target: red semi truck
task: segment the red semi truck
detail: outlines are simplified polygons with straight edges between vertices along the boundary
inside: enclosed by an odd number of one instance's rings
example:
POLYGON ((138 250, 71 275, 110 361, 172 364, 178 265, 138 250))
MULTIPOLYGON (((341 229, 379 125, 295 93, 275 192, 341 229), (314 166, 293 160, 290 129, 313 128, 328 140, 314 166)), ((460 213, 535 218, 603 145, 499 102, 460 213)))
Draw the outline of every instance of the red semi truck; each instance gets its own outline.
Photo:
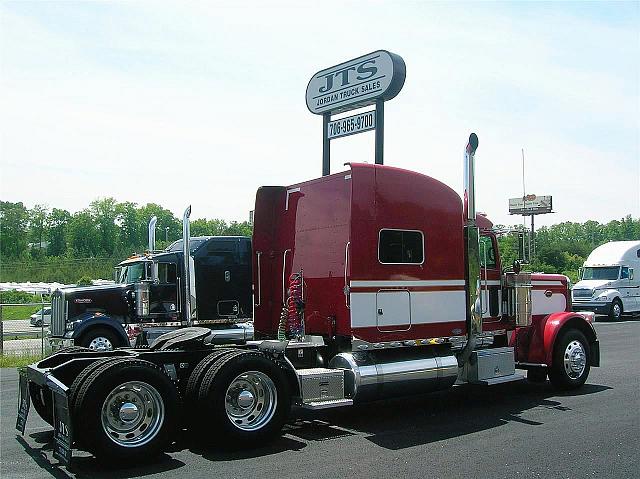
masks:
POLYGON ((599 345, 590 313, 572 312, 566 276, 504 271, 490 220, 475 213, 473 174, 477 137, 472 134, 465 150, 465 194, 462 200, 450 187, 427 175, 388 166, 352 163, 347 171, 284 187, 261 187, 256 194, 253 241, 254 340, 236 346, 214 346, 209 329, 185 328, 162 336, 148 348, 99 352, 80 350, 61 351, 21 371, 21 395, 17 427, 23 432, 30 404, 55 428, 54 456, 68 463, 73 446, 84 448, 102 459, 124 461, 164 450, 177 427, 186 427, 225 447, 249 447, 263 443, 281 432, 292 404, 311 409, 347 406, 356 402, 443 389, 468 382, 483 387, 524 378, 515 369, 528 370, 529 381, 550 381, 560 389, 578 388, 586 381, 591 366, 599 366, 599 345))

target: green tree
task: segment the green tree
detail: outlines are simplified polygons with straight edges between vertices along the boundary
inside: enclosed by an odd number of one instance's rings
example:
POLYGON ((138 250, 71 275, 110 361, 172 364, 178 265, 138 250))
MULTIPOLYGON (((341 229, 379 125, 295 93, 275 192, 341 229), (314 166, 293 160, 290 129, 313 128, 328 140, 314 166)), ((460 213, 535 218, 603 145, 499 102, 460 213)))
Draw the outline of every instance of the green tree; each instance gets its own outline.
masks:
POLYGON ((90 257, 97 256, 100 251, 100 234, 90 210, 85 209, 74 214, 69 221, 67 229, 67 242, 68 246, 75 255, 83 257, 90 257))
POLYGON ((104 198, 92 201, 90 204, 90 210, 98 232, 98 248, 101 253, 109 255, 113 254, 118 244, 118 238, 119 234, 118 227, 115 222, 118 215, 116 207, 117 203, 114 198, 104 198))
POLYGON ((42 245, 47 235, 47 227, 46 220, 48 213, 48 208, 44 205, 36 204, 29 212, 29 239, 32 244, 31 251, 32 257, 42 257, 43 255, 42 245))
POLYGON ((119 227, 119 241, 122 246, 130 250, 138 248, 144 244, 144 238, 145 238, 141 215, 136 203, 127 202, 116 204, 116 209, 117 217, 116 222, 119 227))
POLYGON ((27 231, 29 219, 28 211, 22 202, 14 203, 10 202, 0 201, 0 253, 3 258, 16 258, 21 256, 27 252, 27 231))
POLYGON ((49 246, 47 251, 49 256, 59 256, 64 254, 67 250, 66 235, 67 237, 67 229, 71 216, 69 212, 61 209, 53 208, 47 217, 47 227, 49 246))
POLYGON ((156 239, 164 241, 166 237, 170 243, 182 237, 182 229, 181 222, 175 217, 171 211, 153 203, 148 203, 139 209, 139 223, 144 232, 143 236, 144 240, 141 246, 148 247, 147 241, 148 223, 153 216, 157 216, 156 231, 156 239))

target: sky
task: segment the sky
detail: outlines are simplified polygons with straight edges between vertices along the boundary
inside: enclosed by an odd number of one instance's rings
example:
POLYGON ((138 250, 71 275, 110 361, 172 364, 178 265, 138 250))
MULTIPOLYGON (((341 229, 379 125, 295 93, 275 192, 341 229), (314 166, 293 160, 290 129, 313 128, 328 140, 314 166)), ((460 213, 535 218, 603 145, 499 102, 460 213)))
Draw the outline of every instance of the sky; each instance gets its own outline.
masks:
MULTIPOLYGON (((508 199, 523 196, 522 149, 525 157, 525 193, 553 196, 554 213, 536 217, 536 226, 570 221, 608 221, 630 215, 640 217, 640 2, 582 2, 534 3, 358 1, 290 2, 97 2, 16 2, 0 1, 0 200, 79 211, 96 198, 113 197, 120 201, 161 204, 180 218, 187 204, 192 204, 192 216, 247 221, 259 185, 290 185, 321 175, 322 117, 308 112, 303 95, 314 72, 382 48, 403 56, 407 69, 406 82, 396 98, 385 103, 385 164, 425 173, 462 192, 462 153, 470 132, 478 133, 476 207, 499 224, 521 224, 522 217, 508 215, 508 199)), ((345 162, 374 162, 374 134, 370 132, 331 141, 331 172, 343 171, 345 162)))

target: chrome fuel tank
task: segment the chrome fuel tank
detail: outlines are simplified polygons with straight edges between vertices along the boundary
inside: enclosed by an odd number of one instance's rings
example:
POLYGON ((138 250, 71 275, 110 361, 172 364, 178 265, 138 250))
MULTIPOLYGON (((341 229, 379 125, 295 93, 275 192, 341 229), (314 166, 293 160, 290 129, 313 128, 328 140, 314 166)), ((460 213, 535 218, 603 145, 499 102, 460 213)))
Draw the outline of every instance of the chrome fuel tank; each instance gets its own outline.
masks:
POLYGON ((440 349, 424 347, 411 350, 387 350, 364 352, 340 353, 331 359, 329 367, 345 370, 345 395, 357 401, 366 401, 435 391, 450 388, 455 382, 458 375, 458 363, 456 357, 446 348, 440 349))

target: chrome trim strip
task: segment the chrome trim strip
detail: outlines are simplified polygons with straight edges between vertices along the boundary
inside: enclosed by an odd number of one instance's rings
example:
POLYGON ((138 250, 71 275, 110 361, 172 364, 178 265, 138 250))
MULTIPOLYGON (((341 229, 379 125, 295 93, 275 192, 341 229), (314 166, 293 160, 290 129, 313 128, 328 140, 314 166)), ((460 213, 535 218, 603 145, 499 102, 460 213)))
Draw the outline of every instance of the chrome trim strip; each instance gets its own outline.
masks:
POLYGON ((285 286, 286 270, 286 263, 287 253, 292 251, 290 250, 292 249, 286 249, 283 254, 283 261, 282 282, 282 300, 283 306, 286 302, 286 290, 285 286))
POLYGON ((350 241, 347 241, 345 248, 345 255, 344 278, 344 284, 345 304, 348 310, 350 306, 349 298, 350 290, 348 282, 348 256, 350 244, 350 241))
POLYGON ((253 302, 255 307, 259 307, 261 304, 261 267, 260 269, 261 258, 262 252, 258 251, 256 252, 257 260, 257 287, 258 291, 257 291, 258 301, 257 303, 253 302))

